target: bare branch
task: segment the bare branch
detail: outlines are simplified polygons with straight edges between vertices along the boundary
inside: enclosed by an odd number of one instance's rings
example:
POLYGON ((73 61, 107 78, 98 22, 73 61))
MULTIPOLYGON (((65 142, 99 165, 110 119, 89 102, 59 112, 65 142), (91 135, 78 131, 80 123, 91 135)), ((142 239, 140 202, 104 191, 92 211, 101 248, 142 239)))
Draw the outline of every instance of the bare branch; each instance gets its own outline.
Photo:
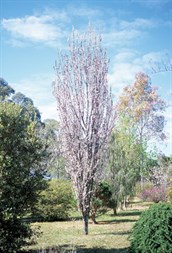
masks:
POLYGON ((154 74, 162 72, 167 72, 172 71, 172 59, 170 59, 170 56, 169 58, 168 54, 166 58, 161 60, 162 61, 152 61, 154 60, 150 59, 150 64, 153 75, 154 74))

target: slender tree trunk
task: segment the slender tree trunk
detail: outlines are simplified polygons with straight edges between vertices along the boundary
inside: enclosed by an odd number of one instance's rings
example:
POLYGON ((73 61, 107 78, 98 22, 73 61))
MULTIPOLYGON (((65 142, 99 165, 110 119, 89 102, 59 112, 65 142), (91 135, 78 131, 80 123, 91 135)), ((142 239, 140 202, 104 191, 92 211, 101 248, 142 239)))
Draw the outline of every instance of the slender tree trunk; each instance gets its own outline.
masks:
POLYGON ((123 209, 126 210, 127 209, 126 202, 126 197, 124 197, 123 204, 123 209))
POLYGON ((89 215, 88 214, 84 214, 83 216, 84 222, 84 234, 87 235, 88 235, 88 221, 89 215))
POLYGON ((92 221, 93 224, 97 224, 96 217, 97 208, 96 205, 95 207, 93 203, 90 211, 90 217, 92 221))
MULTIPOLYGON (((143 190, 143 186, 144 182, 143 173, 144 159, 143 152, 141 152, 141 176, 140 174, 141 178, 141 190, 143 190)), ((142 133, 141 131, 140 142, 142 144, 143 144, 143 140, 142 133)))
POLYGON ((114 217, 115 216, 117 215, 117 207, 114 207, 113 210, 114 217))
POLYGON ((141 184, 141 190, 143 190, 144 183, 144 179, 142 173, 141 176, 141 181, 140 186, 141 184))
POLYGON ((116 201, 118 200, 114 201, 113 212, 114 216, 118 215, 117 214, 118 201, 116 201))
POLYGON ((98 224, 96 220, 96 212, 93 212, 91 215, 91 217, 93 224, 98 224))
POLYGON ((121 200, 120 205, 120 210, 124 211, 122 210, 124 210, 123 207, 123 202, 121 200))

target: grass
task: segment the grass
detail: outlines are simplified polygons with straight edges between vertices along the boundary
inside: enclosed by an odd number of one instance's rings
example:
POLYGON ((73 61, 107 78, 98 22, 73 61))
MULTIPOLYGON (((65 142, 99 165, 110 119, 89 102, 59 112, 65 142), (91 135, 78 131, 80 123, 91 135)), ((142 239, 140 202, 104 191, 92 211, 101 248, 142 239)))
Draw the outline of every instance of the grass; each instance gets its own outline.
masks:
POLYGON ((75 252, 80 253, 84 252, 89 253, 125 253, 130 246, 129 237, 131 229, 134 223, 139 217, 139 216, 144 209, 148 208, 147 203, 146 203, 136 201, 132 203, 132 207, 128 208, 128 210, 119 212, 117 216, 113 216, 111 211, 102 216, 98 217, 98 225, 93 225, 90 221, 89 226, 89 235, 85 236, 83 233, 83 221, 79 218, 78 214, 75 214, 75 218, 71 221, 59 222, 41 222, 32 224, 33 228, 35 228, 39 226, 42 233, 38 239, 36 245, 31 245, 25 249, 27 253, 28 252, 32 252, 37 253, 41 248, 46 249, 54 247, 59 247, 59 251, 54 252, 75 252))

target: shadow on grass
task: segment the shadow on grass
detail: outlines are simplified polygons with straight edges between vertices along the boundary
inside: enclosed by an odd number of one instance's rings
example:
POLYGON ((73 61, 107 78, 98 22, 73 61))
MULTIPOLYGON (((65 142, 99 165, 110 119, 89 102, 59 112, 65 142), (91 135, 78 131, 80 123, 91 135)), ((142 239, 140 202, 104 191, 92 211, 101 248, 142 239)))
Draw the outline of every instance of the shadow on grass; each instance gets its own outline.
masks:
POLYGON ((131 210, 133 211, 126 211, 118 213, 116 216, 112 214, 110 216, 116 217, 125 216, 140 216, 143 211, 135 210, 136 211, 131 210))
POLYGON ((136 201, 131 201, 130 200, 129 205, 134 205, 143 204, 145 202, 143 200, 140 200, 136 201))
POLYGON ((118 232, 111 232, 105 233, 101 233, 101 235, 109 235, 107 234, 112 235, 127 235, 131 234, 131 231, 120 231, 118 232))
POLYGON ((122 248, 118 249, 114 248, 110 249, 102 248, 96 248, 98 247, 92 248, 85 248, 84 245, 80 245, 75 248, 77 249, 71 249, 71 246, 69 245, 61 245, 63 246, 52 248, 54 247, 41 250, 33 250, 18 252, 21 253, 125 253, 129 252, 129 248, 122 248))
POLYGON ((136 219, 116 219, 112 220, 108 220, 98 221, 99 222, 95 225, 104 225, 113 224, 122 223, 131 222, 135 222, 138 220, 136 219))
POLYGON ((128 248, 115 249, 114 247, 114 249, 98 248, 88 248, 84 249, 82 248, 78 248, 76 252, 77 253, 126 253, 128 252, 128 248))
MULTIPOLYGON (((112 214, 107 214, 108 216, 113 217, 128 216, 140 216, 143 211, 136 209, 135 210, 131 210, 121 211, 116 215, 112 214)), ((77 216, 72 217, 74 216, 72 216, 68 219, 70 220, 82 220, 82 216, 81 215, 77 215, 77 216)), ((147 204, 143 204, 146 206, 150 205, 149 203, 147 204)))

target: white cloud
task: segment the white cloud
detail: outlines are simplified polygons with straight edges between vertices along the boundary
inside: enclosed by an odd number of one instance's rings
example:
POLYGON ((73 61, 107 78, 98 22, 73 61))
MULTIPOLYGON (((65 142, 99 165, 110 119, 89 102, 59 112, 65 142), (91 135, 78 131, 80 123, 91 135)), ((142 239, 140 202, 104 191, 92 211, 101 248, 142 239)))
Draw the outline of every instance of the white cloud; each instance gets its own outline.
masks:
POLYGON ((130 43, 131 43, 132 40, 139 38, 139 37, 141 34, 142 33, 138 30, 133 30, 135 29, 129 30, 116 30, 114 29, 109 32, 105 33, 102 34, 104 44, 109 47, 113 47, 117 45, 121 46, 120 47, 125 45, 125 46, 130 43))
POLYGON ((139 58, 138 52, 133 50, 128 49, 124 49, 114 56, 114 58, 111 63, 111 70, 108 76, 109 78, 109 83, 114 90, 115 88, 115 93, 119 94, 125 86, 131 84, 133 81, 136 73, 140 71, 143 71, 143 66, 139 63, 135 63, 135 60, 139 58))
POLYGON ((128 85, 132 84, 135 78, 136 73, 140 72, 144 72, 151 76, 152 72, 152 68, 151 61, 156 62, 161 60, 165 57, 166 53, 164 52, 152 52, 142 55, 138 52, 134 50, 126 49, 122 49, 119 53, 115 55, 111 62, 111 68, 108 76, 109 82, 109 83, 113 89, 114 89, 116 94, 118 95, 126 85, 128 85))
POLYGON ((148 53, 143 56, 143 61, 146 62, 150 61, 151 60, 154 62, 160 62, 166 58, 167 56, 167 52, 162 51, 160 52, 152 52, 148 53))
POLYGON ((71 22, 71 18, 78 16, 87 17, 87 18, 91 17, 95 17, 101 14, 101 11, 97 9, 83 8, 79 8, 69 7, 65 10, 53 9, 46 8, 42 13, 35 13, 35 15, 26 16, 22 17, 7 19, 2 19, 1 24, 2 28, 8 32, 12 36, 10 41, 13 46, 20 47, 26 45, 30 42, 44 43, 45 44, 52 47, 59 45, 63 47, 63 39, 66 38, 69 34, 67 31, 66 24, 71 22))
POLYGON ((125 49, 121 49, 119 53, 116 54, 113 60, 114 63, 126 62, 130 62, 132 61, 137 57, 138 53, 138 52, 132 49, 131 49, 123 48, 125 49))
POLYGON ((44 15, 40 16, 26 16, 22 18, 4 19, 2 20, 1 24, 4 29, 10 33, 12 38, 11 43, 15 46, 20 46, 25 44, 27 45, 29 41, 30 42, 41 42, 46 44, 52 46, 65 37, 66 37, 66 33, 64 29, 63 30, 59 24, 59 26, 54 24, 54 16, 48 15, 44 15))
POLYGON ((20 92, 22 93, 33 100, 34 104, 39 110, 41 114, 43 120, 47 118, 53 118, 57 119, 57 115, 56 104, 55 98, 52 93, 53 92, 52 83, 54 76, 51 74, 46 73, 48 74, 41 74, 33 75, 28 79, 23 79, 21 80, 17 83, 10 82, 12 87, 14 88, 16 92, 20 92))
POLYGON ((115 64, 111 73, 110 75, 109 73, 109 83, 116 91, 118 88, 118 92, 122 92, 121 91, 123 87, 132 83, 134 79, 135 74, 140 71, 142 70, 141 66, 134 65, 131 63, 124 62, 122 63, 117 63, 115 64))
POLYGON ((151 19, 139 18, 133 19, 130 21, 126 20, 128 19, 114 18, 110 18, 108 21, 101 26, 103 30, 103 40, 108 47, 119 46, 125 46, 129 44, 132 45, 132 42, 137 40, 137 41, 145 35, 147 35, 150 30, 155 27, 159 27, 159 25, 164 25, 165 27, 164 21, 157 19, 151 19))
POLYGON ((1 25, 11 36, 10 43, 14 46, 20 47, 26 45, 30 43, 42 43, 51 47, 56 47, 64 48, 64 41, 69 35, 69 31, 72 27, 72 22, 73 24, 77 23, 77 18, 85 20, 76 25, 78 29, 82 29, 90 21, 94 25, 95 24, 98 29, 103 31, 102 34, 104 44, 109 47, 122 46, 132 45, 132 42, 141 38, 147 30, 159 25, 163 22, 151 19, 137 18, 130 21, 125 20, 120 18, 114 18, 114 12, 111 13, 109 9, 103 11, 99 7, 99 9, 84 7, 69 6, 65 9, 51 9, 47 8, 40 12, 33 15, 15 18, 7 19, 2 19, 1 25), (105 22, 103 18, 104 15, 109 15, 109 19, 105 22))
POLYGON ((88 18, 95 17, 99 16, 103 14, 101 10, 100 9, 96 9, 85 7, 79 7, 78 5, 78 8, 71 6, 69 7, 68 7, 67 11, 69 14, 70 12, 72 16, 77 16, 84 17, 84 16, 88 18))
MULTIPOLYGON (((164 114, 165 118, 167 119, 171 119, 172 121, 172 109, 171 111, 172 108, 170 107, 167 109, 166 110, 164 114)), ((172 129, 171 130, 172 132, 172 129)))
POLYGON ((56 37, 62 37, 61 31, 51 23, 52 19, 50 16, 42 16, 38 17, 34 16, 28 16, 23 18, 7 19, 3 19, 2 21, 2 25, 4 29, 5 29, 13 35, 13 37, 20 38, 28 39, 34 41, 43 41, 54 40, 58 38, 56 37))
POLYGON ((56 102, 52 103, 49 103, 51 104, 39 106, 39 111, 41 112, 41 116, 42 120, 49 119, 54 119, 59 120, 57 109, 57 107, 56 102))
POLYGON ((27 46, 30 44, 28 42, 14 38, 10 38, 12 39, 6 42, 14 47, 22 48, 27 46))
MULTIPOLYGON (((71 22, 75 23, 77 17, 81 19, 87 18, 87 24, 89 21, 99 25, 96 25, 99 29, 104 27, 103 37, 104 41, 107 46, 112 47, 117 45, 121 46, 130 43, 134 40, 139 38, 147 28, 151 28, 156 25, 156 21, 140 18, 135 19, 129 22, 125 20, 121 20, 119 17, 114 19, 113 17, 113 13, 110 14, 109 21, 104 22, 103 15, 107 14, 110 10, 105 10, 105 14, 103 13, 101 9, 93 9, 85 7, 78 7, 68 6, 65 10, 53 9, 45 9, 40 13, 36 13, 33 15, 15 18, 7 19, 3 19, 1 23, 3 29, 10 33, 12 39, 11 42, 13 46, 19 46, 24 45, 24 43, 28 44, 30 42, 43 43, 49 46, 57 46, 57 44, 63 47, 64 38, 67 38, 69 34, 68 29, 71 29, 71 22), (111 21, 112 17, 114 22, 108 23, 111 21)), ((83 24, 83 21, 79 23, 79 28, 82 28, 83 24)))
POLYGON ((39 12, 40 13, 35 13, 35 16, 40 16, 44 14, 45 15, 50 16, 53 20, 57 20, 64 23, 66 22, 70 22, 71 21, 70 17, 67 12, 66 10, 62 10, 49 8, 45 8, 45 11, 44 9, 43 14, 39 12))

